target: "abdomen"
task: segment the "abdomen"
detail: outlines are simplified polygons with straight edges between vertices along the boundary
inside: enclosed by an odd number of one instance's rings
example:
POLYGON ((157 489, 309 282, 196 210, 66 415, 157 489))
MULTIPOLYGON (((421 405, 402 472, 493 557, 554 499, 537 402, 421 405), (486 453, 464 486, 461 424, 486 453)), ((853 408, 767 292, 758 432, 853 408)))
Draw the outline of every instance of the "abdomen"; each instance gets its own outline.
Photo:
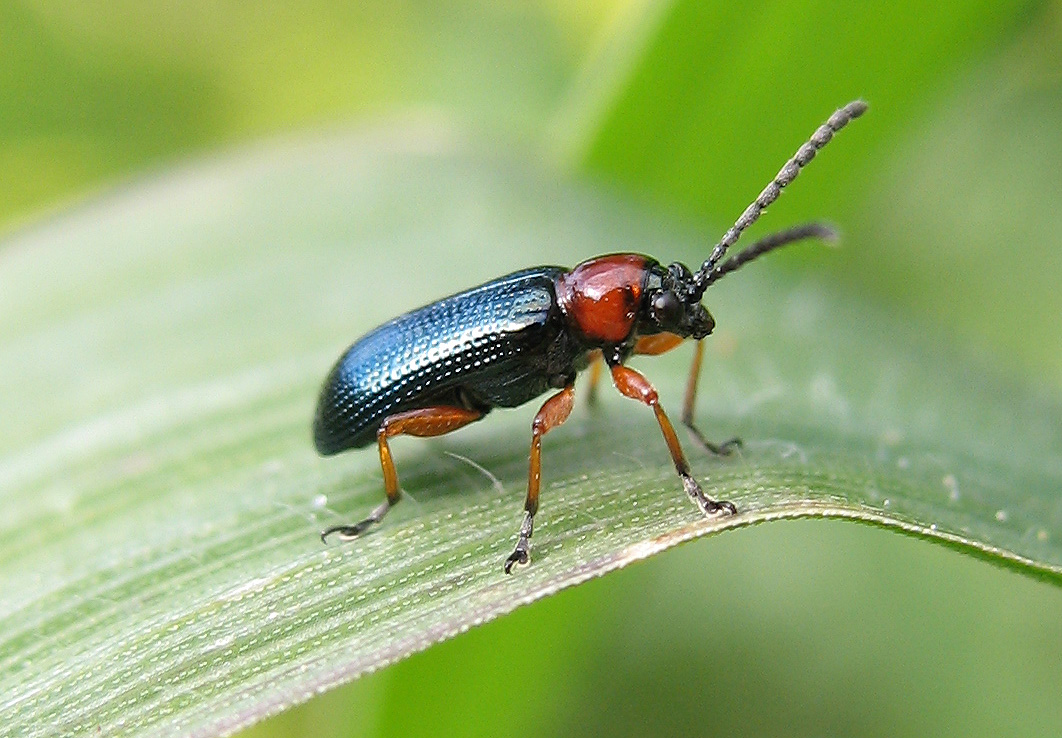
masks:
POLYGON ((567 270, 557 267, 542 267, 516 273, 412 311, 373 330, 350 347, 336 363, 322 387, 314 423, 314 438, 318 452, 327 455, 374 442, 377 429, 386 417, 405 410, 438 405, 463 405, 487 412, 492 406, 515 407, 548 390, 550 378, 540 359, 544 348, 556 340, 560 324, 554 286, 556 277, 567 270))

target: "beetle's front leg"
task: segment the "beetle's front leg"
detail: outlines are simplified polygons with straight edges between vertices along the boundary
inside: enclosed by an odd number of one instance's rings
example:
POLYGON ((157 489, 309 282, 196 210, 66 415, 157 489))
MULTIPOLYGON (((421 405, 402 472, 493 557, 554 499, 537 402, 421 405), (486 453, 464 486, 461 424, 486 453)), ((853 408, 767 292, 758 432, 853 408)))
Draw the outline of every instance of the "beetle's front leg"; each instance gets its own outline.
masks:
POLYGON ((483 412, 454 406, 439 406, 406 411, 390 416, 384 420, 377 432, 377 440, 386 496, 386 501, 374 509, 367 518, 353 525, 337 525, 328 528, 321 533, 322 541, 326 542, 328 536, 335 534, 342 540, 354 539, 371 526, 380 522, 389 510, 400 500, 401 494, 396 470, 387 438, 399 435, 426 437, 444 435, 483 417, 483 412))
POLYGON ((687 382, 681 419, 696 443, 709 452, 719 456, 728 456, 743 445, 740 438, 734 437, 720 444, 714 443, 707 438, 694 423, 694 409, 698 383, 703 354, 703 340, 695 341, 695 349, 694 356, 687 382))
POLYGON ((541 439, 547 432, 563 423, 569 417, 574 401, 574 387, 569 385, 548 399, 536 415, 532 424, 532 438, 530 454, 528 488, 525 504, 525 514, 515 549, 505 562, 504 569, 505 573, 510 574, 514 564, 526 564, 529 560, 530 539, 533 532, 533 519, 538 507, 541 475, 541 439))
POLYGON ((612 378, 617 389, 625 396, 640 401, 653 409, 677 471, 683 483, 684 489, 706 515, 725 514, 736 514, 736 507, 730 501, 716 501, 706 496, 692 474, 673 427, 660 404, 656 390, 646 378, 636 371, 620 364, 616 364, 611 367, 612 378))
MULTIPOLYGON (((737 448, 743 444, 740 438, 732 438, 720 444, 712 443, 696 426, 693 419, 697 388, 703 355, 703 340, 697 340, 695 346, 695 352, 687 382, 682 415, 681 419, 695 442, 705 450, 719 456, 728 456, 737 448)), ((669 333, 662 333, 640 337, 634 347, 634 353, 641 355, 659 355, 675 348, 685 340, 680 337, 669 333)))

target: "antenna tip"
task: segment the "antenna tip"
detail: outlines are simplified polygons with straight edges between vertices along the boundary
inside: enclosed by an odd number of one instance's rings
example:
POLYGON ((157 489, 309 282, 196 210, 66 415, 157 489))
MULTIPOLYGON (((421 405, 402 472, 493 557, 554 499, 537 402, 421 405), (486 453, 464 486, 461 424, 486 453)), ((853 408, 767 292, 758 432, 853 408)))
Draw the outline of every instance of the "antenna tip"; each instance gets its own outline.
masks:
POLYGON ((837 228, 830 224, 817 222, 808 224, 807 229, 807 237, 814 237, 826 242, 831 245, 835 245, 839 242, 841 235, 837 228))
POLYGON ((858 99, 851 102, 842 108, 850 118, 856 118, 865 113, 868 108, 868 104, 862 99, 858 99))

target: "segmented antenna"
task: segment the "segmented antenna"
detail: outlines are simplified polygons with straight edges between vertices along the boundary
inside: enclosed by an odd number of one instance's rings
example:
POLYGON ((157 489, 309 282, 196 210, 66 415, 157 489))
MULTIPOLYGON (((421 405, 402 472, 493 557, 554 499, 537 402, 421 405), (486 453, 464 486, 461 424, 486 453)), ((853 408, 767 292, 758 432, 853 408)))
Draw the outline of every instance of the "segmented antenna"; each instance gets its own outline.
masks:
MULTIPOLYGON (((811 136, 782 168, 772 181, 748 207, 714 247, 709 257, 694 277, 690 298, 699 300, 707 286, 720 276, 713 276, 718 264, 729 248, 736 244, 744 230, 751 226, 768 206, 778 199, 782 191, 832 138, 843 127, 866 111, 867 105, 863 100, 856 100, 839 109, 821 126, 811 136)), ((740 264, 736 264, 726 271, 731 271, 740 264)), ((766 251, 761 250, 751 258, 766 251)), ((750 260, 744 258, 741 263, 750 260)))
POLYGON ((836 230, 825 223, 811 222, 768 235, 720 263, 705 277, 705 287, 709 286, 723 276, 770 251, 797 241, 813 238, 817 238, 828 241, 836 241, 838 237, 836 230))

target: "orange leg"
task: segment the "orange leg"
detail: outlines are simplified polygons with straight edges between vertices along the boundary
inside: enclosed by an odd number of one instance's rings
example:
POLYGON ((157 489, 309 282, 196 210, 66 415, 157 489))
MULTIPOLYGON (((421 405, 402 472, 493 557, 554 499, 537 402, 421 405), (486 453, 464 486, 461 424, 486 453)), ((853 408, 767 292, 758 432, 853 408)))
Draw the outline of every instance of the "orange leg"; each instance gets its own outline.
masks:
POLYGON ((635 345, 634 350, 635 354, 655 356, 662 354, 673 349, 678 346, 683 342, 683 338, 675 334, 665 332, 639 337, 635 345))
MULTIPOLYGON (((693 418, 697 387, 703 354, 703 341, 696 341, 694 357, 687 383, 681 420, 695 442, 707 451, 720 456, 727 456, 743 444, 739 438, 732 438, 721 444, 711 443, 694 424, 693 418)), ((684 339, 674 334, 668 333, 660 333, 639 338, 634 349, 634 354, 649 355, 660 355, 680 345, 684 339)))
POLYGON ((387 439, 399 435, 428 437, 444 435, 481 418, 483 414, 479 411, 452 406, 441 406, 400 412, 385 419, 377 432, 377 440, 387 500, 372 511, 368 517, 354 525, 339 525, 330 527, 321 533, 322 540, 326 540, 329 535, 338 534, 341 540, 352 540, 372 525, 380 522, 391 507, 398 503, 401 496, 397 474, 387 439))
POLYGON ((589 379, 589 384, 587 398, 587 403, 591 405, 596 404, 597 394, 597 388, 600 381, 603 358, 600 350, 595 350, 590 354, 589 379))
POLYGON ((504 571, 510 574, 514 564, 526 564, 529 559, 529 541, 533 532, 533 519, 538 508, 541 474, 541 438, 552 429, 562 424, 569 416, 574 403, 574 387, 569 385, 546 401, 536 415, 532 424, 532 437, 530 453, 528 489, 525 501, 525 517, 520 529, 519 536, 515 549, 505 562, 504 571))
POLYGON ((716 455, 727 456, 742 445, 741 439, 736 437, 730 439, 720 444, 710 442, 694 424, 694 409, 700 370, 703 356, 703 341, 697 341, 693 360, 687 382, 681 419, 695 441, 704 449, 716 455))
POLYGON ((673 427, 660 404, 657 392, 645 377, 633 369, 618 364, 611 367, 612 378, 617 389, 625 396, 640 401, 653 409, 672 458, 677 472, 682 480, 685 491, 696 503, 705 514, 736 514, 736 507, 728 501, 715 501, 706 496, 692 474, 673 427))

